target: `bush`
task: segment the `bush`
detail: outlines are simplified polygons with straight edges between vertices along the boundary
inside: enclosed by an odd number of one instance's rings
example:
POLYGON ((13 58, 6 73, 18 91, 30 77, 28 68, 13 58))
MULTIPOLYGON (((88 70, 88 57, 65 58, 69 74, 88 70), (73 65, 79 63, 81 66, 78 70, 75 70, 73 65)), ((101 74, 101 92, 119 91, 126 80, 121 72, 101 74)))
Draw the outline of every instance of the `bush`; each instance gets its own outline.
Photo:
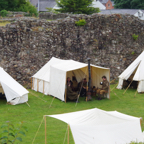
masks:
POLYGON ((8 11, 6 10, 2 10, 1 9, 0 14, 2 17, 6 17, 8 13, 8 11))
POLYGON ((0 144, 6 144, 10 143, 14 144, 16 140, 17 141, 22 142, 22 138, 20 137, 21 135, 25 136, 25 132, 27 132, 27 128, 21 125, 24 123, 22 122, 17 126, 19 127, 14 127, 14 125, 12 123, 8 122, 7 122, 7 124, 3 124, 1 127, 2 133, 1 131, 0 140, 0 144))
POLYGON ((52 8, 47 8, 46 6, 47 12, 51 12, 55 14, 56 14, 60 13, 56 11, 52 8))
POLYGON ((85 19, 80 19, 80 20, 75 22, 76 25, 79 26, 84 26, 86 23, 85 19))
POLYGON ((132 36, 134 40, 137 40, 138 39, 138 35, 134 34, 132 36))
POLYGON ((29 16, 36 16, 37 18, 38 14, 36 7, 32 5, 28 0, 26 3, 21 5, 18 9, 14 10, 17 11, 28 12, 29 14, 29 16))

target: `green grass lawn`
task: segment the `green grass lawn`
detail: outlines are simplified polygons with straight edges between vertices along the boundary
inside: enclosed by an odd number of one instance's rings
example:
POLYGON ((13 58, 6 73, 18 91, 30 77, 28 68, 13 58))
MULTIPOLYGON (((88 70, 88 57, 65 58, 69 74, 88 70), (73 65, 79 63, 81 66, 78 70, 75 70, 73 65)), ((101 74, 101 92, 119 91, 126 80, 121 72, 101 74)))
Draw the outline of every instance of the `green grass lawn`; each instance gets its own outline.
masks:
MULTIPOLYGON (((27 104, 14 105, 16 106, 11 105, 7 105, 5 100, 0 100, 0 125, 1 125, 7 121, 10 121, 15 125, 23 120, 24 124, 23 125, 27 126, 28 130, 27 134, 26 132, 26 137, 23 137, 23 141, 22 144, 31 144, 37 131, 41 121, 43 117, 43 115, 48 115, 65 113, 83 110, 94 108, 98 108, 109 111, 113 111, 116 110, 123 113, 134 116, 138 117, 142 117, 144 119, 144 94, 137 94, 135 98, 134 97, 135 91, 137 90, 131 89, 130 89, 123 95, 124 90, 120 90, 114 89, 112 93, 111 91, 111 96, 110 100, 108 99, 100 100, 100 101, 93 99, 93 101, 86 102, 85 103, 84 98, 80 98, 80 103, 78 103, 76 107, 74 102, 69 102, 65 103, 55 98, 50 109, 49 106, 52 101, 53 97, 49 96, 44 96, 40 93, 34 92, 36 95, 48 102, 45 102, 29 93, 29 100, 28 102, 30 106, 29 108, 27 104)), ((63 122, 53 118, 47 117, 47 143, 50 144, 62 144, 64 140, 65 134, 67 128, 67 124, 63 122)), ((44 121, 43 121, 36 138, 34 144, 42 144, 46 141, 45 140, 44 121)), ((71 133, 70 136, 70 144, 74 144, 74 142, 71 133)), ((144 129, 144 121, 143 120, 142 126, 143 131, 144 129)), ((68 143, 66 139, 65 144, 68 143)), ((115 85, 111 85, 111 89, 113 86, 115 85)), ((29 90, 32 92, 34 91, 29 90)))

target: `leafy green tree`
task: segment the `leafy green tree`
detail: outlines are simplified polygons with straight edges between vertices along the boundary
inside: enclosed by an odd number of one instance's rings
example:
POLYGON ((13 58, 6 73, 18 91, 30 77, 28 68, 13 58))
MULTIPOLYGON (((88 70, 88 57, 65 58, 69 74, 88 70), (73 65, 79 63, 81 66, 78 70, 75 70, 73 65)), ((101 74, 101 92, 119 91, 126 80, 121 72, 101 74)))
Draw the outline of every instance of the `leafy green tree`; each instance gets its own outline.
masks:
POLYGON ((8 8, 8 1, 4 0, 0 0, 0 11, 8 8))
POLYGON ((144 0, 132 0, 131 5, 132 8, 137 9, 144 9, 144 0))
POLYGON ((16 11, 29 12, 31 16, 32 15, 34 14, 36 17, 38 14, 36 7, 32 5, 29 1, 30 0, 0 0, 0 11, 6 9, 4 10, 11 11, 16 11))
POLYGON ((115 6, 114 5, 115 8, 126 9, 144 9, 144 0, 114 0, 115 6))
POLYGON ((62 13, 66 13, 81 14, 90 14, 99 12, 99 9, 98 8, 94 8, 89 5, 91 5, 93 0, 58 0, 56 1, 59 8, 60 6, 60 9, 55 10, 62 13))

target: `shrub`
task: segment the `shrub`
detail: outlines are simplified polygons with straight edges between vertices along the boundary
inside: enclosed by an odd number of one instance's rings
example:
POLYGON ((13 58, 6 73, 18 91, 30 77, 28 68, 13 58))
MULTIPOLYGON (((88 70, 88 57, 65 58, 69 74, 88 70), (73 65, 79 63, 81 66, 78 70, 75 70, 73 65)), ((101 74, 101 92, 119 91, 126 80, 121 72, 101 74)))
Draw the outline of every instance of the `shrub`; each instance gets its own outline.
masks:
POLYGON ((16 11, 17 11, 29 12, 29 15, 32 16, 36 16, 37 18, 38 14, 36 7, 32 5, 28 0, 27 2, 19 7, 16 11))
POLYGON ((132 36, 134 40, 137 40, 138 39, 138 35, 134 34, 132 36))
POLYGON ((47 12, 51 12, 55 14, 56 14, 60 13, 56 11, 52 8, 47 8, 46 6, 47 12))
POLYGON ((75 22, 76 25, 79 26, 84 26, 86 23, 85 19, 80 19, 80 20, 75 22))
POLYGON ((2 10, 1 9, 0 14, 2 17, 6 17, 8 13, 8 11, 6 10, 2 10))
POLYGON ((14 125, 9 122, 6 123, 8 124, 3 124, 1 127, 2 132, 0 136, 0 144, 6 144, 10 143, 14 144, 16 140, 17 141, 18 141, 22 142, 22 138, 19 136, 24 135, 25 137, 25 132, 27 132, 27 131, 26 127, 22 126, 23 122, 20 123, 18 127, 14 127, 14 125))

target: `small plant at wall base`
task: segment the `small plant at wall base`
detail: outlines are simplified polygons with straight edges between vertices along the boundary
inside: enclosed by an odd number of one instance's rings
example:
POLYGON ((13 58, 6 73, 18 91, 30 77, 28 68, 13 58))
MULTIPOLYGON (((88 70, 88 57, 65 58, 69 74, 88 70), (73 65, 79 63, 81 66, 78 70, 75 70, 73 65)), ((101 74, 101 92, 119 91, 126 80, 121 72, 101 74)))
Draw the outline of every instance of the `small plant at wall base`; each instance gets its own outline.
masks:
POLYGON ((0 14, 2 17, 6 17, 8 13, 8 11, 6 10, 2 10, 1 9, 0 14))
POLYGON ((17 141, 22 142, 22 140, 21 135, 25 136, 25 132, 27 132, 27 128, 23 126, 22 127, 23 122, 19 122, 21 123, 17 126, 19 127, 14 127, 14 126, 11 122, 7 122, 7 123, 2 125, 1 127, 1 131, 2 131, 0 134, 0 144, 9 144, 7 143, 15 144, 17 141))
POLYGON ((134 51, 130 54, 134 55, 136 53, 134 51))
POLYGON ((76 25, 79 26, 84 26, 86 23, 85 19, 80 19, 80 20, 75 22, 76 25))
POLYGON ((134 34, 132 36, 134 40, 137 40, 138 39, 138 35, 134 34))

